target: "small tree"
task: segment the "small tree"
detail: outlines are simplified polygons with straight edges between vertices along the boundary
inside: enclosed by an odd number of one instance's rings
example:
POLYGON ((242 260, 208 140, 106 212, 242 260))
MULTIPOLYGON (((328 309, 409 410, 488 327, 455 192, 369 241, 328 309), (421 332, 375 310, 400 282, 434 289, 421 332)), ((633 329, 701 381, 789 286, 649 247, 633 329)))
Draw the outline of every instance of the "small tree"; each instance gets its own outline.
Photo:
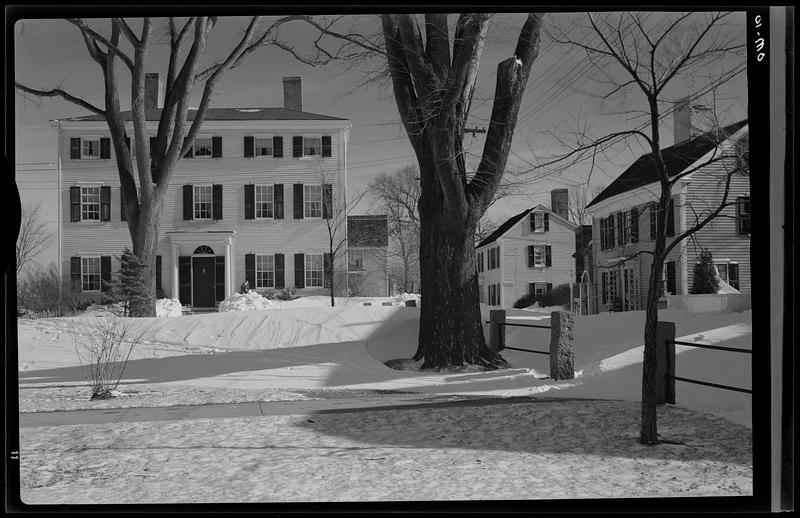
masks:
POLYGON ((114 280, 108 283, 109 291, 108 300, 112 302, 122 302, 123 316, 129 316, 134 305, 143 303, 149 299, 148 288, 149 279, 147 271, 147 265, 140 260, 127 246, 121 256, 116 257, 120 260, 121 266, 114 280))
POLYGON ((719 283, 717 274, 713 262, 711 250, 703 249, 700 254, 697 262, 694 267, 693 278, 692 294, 715 294, 719 288, 719 283))
POLYGON ((52 243, 52 234, 46 231, 46 225, 40 221, 40 210, 41 206, 37 203, 23 207, 21 214, 21 220, 19 233, 16 244, 16 272, 18 277, 24 267, 32 260, 44 251, 52 243))

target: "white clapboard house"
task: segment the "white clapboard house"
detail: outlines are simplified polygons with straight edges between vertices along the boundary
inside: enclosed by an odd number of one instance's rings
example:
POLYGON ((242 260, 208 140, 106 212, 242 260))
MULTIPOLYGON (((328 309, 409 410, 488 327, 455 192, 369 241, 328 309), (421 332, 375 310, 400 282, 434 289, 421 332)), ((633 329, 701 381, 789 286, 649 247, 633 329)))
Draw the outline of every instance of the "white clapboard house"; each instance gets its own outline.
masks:
MULTIPOLYGON (((301 77, 283 78, 284 107, 209 108, 190 153, 177 163, 163 208, 157 252, 157 286, 160 296, 179 298, 182 303, 196 308, 213 308, 248 280, 250 288, 260 291, 295 287, 300 294, 321 294, 326 291, 324 269, 333 267, 328 255, 328 229, 324 218, 337 216, 336 208, 345 206, 347 141, 351 125, 348 119, 305 112, 302 108, 301 77)), ((100 116, 93 115, 53 121, 59 130, 60 178, 60 229, 59 252, 64 288, 80 299, 101 300, 104 285, 119 268, 119 254, 132 244, 125 219, 117 169, 106 123, 100 116)), ((148 74, 146 89, 146 125, 154 138, 161 110, 161 81, 158 74, 148 74)), ((129 112, 125 112, 128 136, 134 134, 129 112)))

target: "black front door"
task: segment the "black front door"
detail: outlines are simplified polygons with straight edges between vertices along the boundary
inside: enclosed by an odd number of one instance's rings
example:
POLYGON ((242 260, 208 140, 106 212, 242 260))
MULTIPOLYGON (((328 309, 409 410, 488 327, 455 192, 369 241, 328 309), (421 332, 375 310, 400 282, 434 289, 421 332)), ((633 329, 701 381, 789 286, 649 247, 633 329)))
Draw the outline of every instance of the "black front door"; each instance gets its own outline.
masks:
POLYGON ((215 307, 215 257, 192 257, 192 272, 193 307, 197 307, 201 308, 208 307, 215 307))

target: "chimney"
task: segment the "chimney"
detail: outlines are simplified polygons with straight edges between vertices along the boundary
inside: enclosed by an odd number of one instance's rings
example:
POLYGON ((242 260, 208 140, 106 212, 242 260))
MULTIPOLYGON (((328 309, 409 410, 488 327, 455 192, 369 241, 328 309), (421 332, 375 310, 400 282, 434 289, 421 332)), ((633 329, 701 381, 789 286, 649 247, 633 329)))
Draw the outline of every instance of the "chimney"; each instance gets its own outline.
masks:
POLYGON ((284 108, 298 111, 302 111, 302 90, 301 77, 283 77, 284 97, 284 108))
POLYGON ((690 104, 690 100, 688 96, 675 101, 676 106, 673 112, 674 138, 674 145, 686 141, 707 131, 707 129, 702 129, 706 125, 700 116, 700 112, 706 112, 711 109, 702 104, 690 104))
POLYGON ((145 109, 158 109, 163 108, 163 83, 159 73, 145 73, 145 109))
POLYGON ((560 189, 555 189, 551 190, 551 210, 558 215, 569 221, 568 189, 564 188, 560 189))

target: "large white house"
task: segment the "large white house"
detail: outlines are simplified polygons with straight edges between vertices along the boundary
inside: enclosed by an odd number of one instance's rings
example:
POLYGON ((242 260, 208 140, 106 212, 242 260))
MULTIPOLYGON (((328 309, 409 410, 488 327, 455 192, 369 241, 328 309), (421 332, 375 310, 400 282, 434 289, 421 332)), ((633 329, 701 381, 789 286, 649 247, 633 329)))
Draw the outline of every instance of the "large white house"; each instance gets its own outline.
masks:
MULTIPOLYGON (((304 294, 323 294, 326 290, 325 268, 333 268, 328 252, 328 226, 324 217, 345 217, 336 210, 346 206, 346 161, 350 120, 302 111, 301 78, 284 78, 284 107, 265 108, 209 108, 191 152, 177 163, 163 208, 157 252, 157 285, 160 296, 178 298, 186 305, 211 308, 237 290, 246 279, 254 290, 293 288, 304 294)), ((64 287, 78 298, 102 300, 103 282, 119 269, 118 255, 131 244, 109 130, 103 117, 92 115, 54 121, 59 130, 60 202, 59 256, 64 287)), ((154 137, 161 111, 159 74, 147 74, 146 115, 148 129, 154 137)), ((125 112, 128 136, 134 134, 129 112, 125 112)), ((346 253, 338 262, 347 263, 346 253)))

